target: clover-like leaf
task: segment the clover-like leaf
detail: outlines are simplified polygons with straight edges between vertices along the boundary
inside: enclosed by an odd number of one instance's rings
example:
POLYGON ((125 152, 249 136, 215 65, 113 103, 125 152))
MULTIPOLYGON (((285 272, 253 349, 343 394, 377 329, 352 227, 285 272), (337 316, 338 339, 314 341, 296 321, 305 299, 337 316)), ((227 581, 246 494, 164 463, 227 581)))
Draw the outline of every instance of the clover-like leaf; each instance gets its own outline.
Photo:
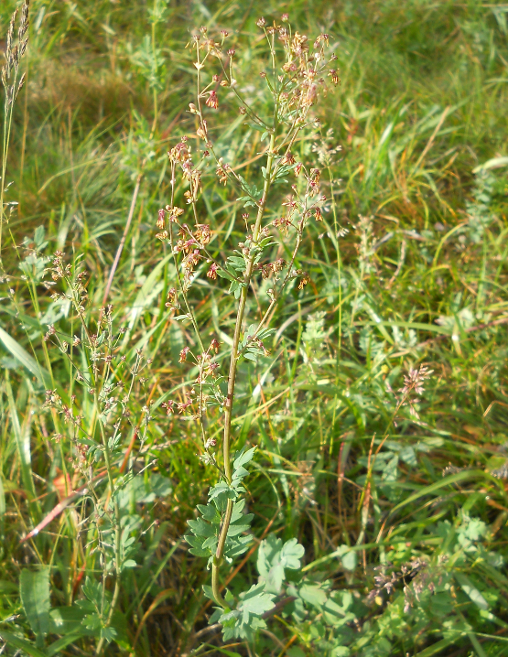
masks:
POLYGON ((257 568, 260 576, 259 580, 265 584, 266 590, 275 593, 280 593, 285 576, 285 569, 299 569, 301 565, 300 561, 304 553, 304 548, 298 543, 296 539, 291 539, 283 545, 281 539, 271 535, 268 538, 261 542, 258 553, 257 568))
POLYGON ((285 568, 294 569, 296 570, 301 568, 301 564, 300 561, 306 551, 303 546, 299 544, 296 538, 292 538, 284 544, 281 553, 281 560, 285 568))
POLYGON ((273 600, 275 596, 270 593, 266 593, 264 585, 259 583, 252 586, 247 592, 242 595, 242 599, 238 607, 242 613, 244 619, 247 623, 249 614, 261 616, 266 612, 272 609, 274 605, 273 600))

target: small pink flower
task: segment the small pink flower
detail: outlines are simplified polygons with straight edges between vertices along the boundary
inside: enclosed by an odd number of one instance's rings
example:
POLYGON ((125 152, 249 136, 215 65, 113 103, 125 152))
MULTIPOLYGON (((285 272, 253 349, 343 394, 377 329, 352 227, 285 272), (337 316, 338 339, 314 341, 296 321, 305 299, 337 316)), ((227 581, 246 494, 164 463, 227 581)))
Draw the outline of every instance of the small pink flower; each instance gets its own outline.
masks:
POLYGON ((218 265, 214 263, 213 263, 209 269, 206 276, 212 280, 216 280, 217 278, 218 265))
POLYGON ((217 95, 215 91, 211 91, 209 96, 207 100, 206 101, 206 105, 211 108, 216 109, 218 108, 219 104, 217 95))
POLYGON ((184 347, 181 351, 179 357, 179 362, 182 363, 186 361, 187 355, 190 350, 189 347, 184 347))

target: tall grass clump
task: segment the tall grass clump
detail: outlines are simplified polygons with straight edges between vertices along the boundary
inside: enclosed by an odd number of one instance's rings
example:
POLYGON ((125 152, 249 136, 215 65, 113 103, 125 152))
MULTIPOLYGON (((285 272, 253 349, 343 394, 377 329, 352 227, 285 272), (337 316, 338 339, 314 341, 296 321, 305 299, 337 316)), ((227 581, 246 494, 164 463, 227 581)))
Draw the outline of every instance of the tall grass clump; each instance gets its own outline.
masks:
POLYGON ((14 108, 15 102, 25 82, 26 72, 21 73, 20 66, 27 49, 29 36, 28 32, 29 24, 29 0, 25 0, 21 6, 17 33, 15 29, 18 16, 18 10, 14 11, 11 17, 6 37, 5 54, 5 62, 1 69, 1 80, 4 91, 3 123, 2 138, 2 157, 0 185, 0 260, 1 262, 2 240, 3 228, 17 203, 16 201, 4 201, 9 185, 6 180, 8 151, 11 138, 14 108))

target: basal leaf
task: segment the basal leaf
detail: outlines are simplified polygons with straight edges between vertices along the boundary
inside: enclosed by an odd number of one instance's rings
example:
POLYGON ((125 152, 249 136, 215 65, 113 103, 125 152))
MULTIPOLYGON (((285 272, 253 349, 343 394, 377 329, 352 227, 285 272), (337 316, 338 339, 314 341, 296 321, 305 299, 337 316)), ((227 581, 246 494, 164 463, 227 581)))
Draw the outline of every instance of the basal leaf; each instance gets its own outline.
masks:
POLYGON ((300 559, 304 556, 305 550, 303 546, 299 544, 296 538, 292 538, 284 544, 281 553, 281 559, 285 568, 298 569, 301 567, 300 559))
POLYGON ((30 626, 36 636, 37 644, 38 648, 42 646, 44 637, 49 631, 50 593, 50 571, 48 567, 44 567, 37 571, 31 571, 26 569, 22 570, 20 577, 20 588, 21 600, 30 626))
POLYGON ((264 586, 259 584, 252 586, 243 596, 242 600, 239 606, 245 617, 246 613, 260 616, 274 607, 273 599, 276 597, 269 593, 264 592, 264 586))
POLYGON ((306 602, 311 605, 315 607, 320 608, 326 603, 327 599, 327 595, 320 585, 304 584, 299 591, 300 597, 306 602))

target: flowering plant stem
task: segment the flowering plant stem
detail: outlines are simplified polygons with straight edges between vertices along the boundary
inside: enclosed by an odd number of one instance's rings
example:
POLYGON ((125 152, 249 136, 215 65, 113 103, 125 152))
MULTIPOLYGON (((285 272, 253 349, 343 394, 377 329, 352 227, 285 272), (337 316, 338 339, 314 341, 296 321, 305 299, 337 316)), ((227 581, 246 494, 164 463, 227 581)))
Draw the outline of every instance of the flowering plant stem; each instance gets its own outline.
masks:
MULTIPOLYGON (((238 352, 247 297, 254 266, 254 252, 248 258, 240 297, 230 358, 227 395, 224 412, 223 456, 224 462, 224 472, 227 483, 231 484, 232 477, 231 458, 231 427, 235 385, 238 360, 238 352)), ((224 548, 233 510, 233 500, 228 499, 227 505, 220 532, 215 556, 212 565, 212 589, 215 599, 223 607, 227 606, 219 590, 219 571, 223 557, 224 548)), ((266 172, 262 197, 259 203, 253 233, 253 245, 257 243, 261 227, 271 183, 271 172, 273 164, 275 140, 275 129, 271 135, 269 148, 267 156, 266 172)))

